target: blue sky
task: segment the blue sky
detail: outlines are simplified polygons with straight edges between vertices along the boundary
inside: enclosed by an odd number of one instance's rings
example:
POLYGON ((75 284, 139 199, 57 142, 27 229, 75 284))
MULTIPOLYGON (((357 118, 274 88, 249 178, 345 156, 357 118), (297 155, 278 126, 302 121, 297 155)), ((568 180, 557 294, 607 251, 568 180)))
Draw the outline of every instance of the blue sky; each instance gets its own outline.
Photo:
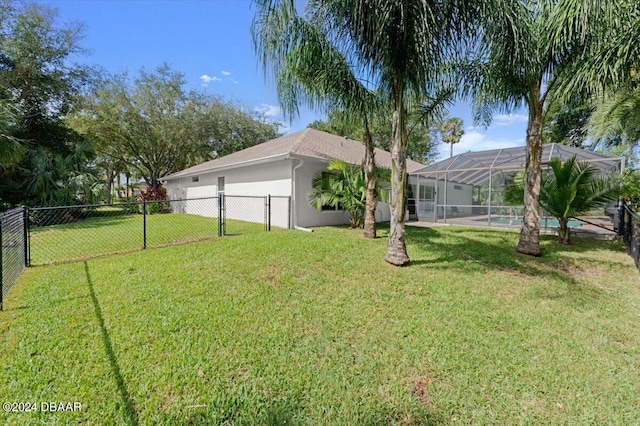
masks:
MULTIPOLYGON (((60 22, 79 21, 86 23, 86 31, 82 46, 88 49, 90 54, 79 59, 83 62, 100 66, 110 73, 128 72, 134 76, 142 68, 152 70, 166 61, 174 70, 184 73, 188 88, 204 91, 238 101, 248 109, 262 111, 271 119, 285 122, 284 132, 303 130, 312 120, 325 118, 306 109, 293 122, 285 121, 281 115, 273 82, 266 80, 252 49, 250 27, 254 12, 251 2, 247 0, 155 1, 59 0, 42 2, 58 9, 60 22)), ((525 145, 526 115, 523 111, 515 114, 496 114, 489 129, 474 128, 468 104, 458 103, 450 111, 450 115, 461 117, 465 123, 465 134, 460 143, 454 146, 454 153, 525 145)), ((441 146, 441 158, 448 156, 448 146, 441 146)))

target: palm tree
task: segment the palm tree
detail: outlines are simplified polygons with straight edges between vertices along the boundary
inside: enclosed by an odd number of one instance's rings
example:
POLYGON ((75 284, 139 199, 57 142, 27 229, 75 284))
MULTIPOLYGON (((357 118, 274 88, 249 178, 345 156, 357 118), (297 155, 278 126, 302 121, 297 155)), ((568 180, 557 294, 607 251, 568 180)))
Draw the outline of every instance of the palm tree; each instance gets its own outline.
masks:
MULTIPOLYGON (((558 243, 565 244, 570 244, 570 231, 568 225, 569 219, 582 215, 591 210, 605 206, 618 199, 622 192, 620 175, 599 176, 600 171, 589 164, 577 162, 575 156, 564 162, 559 158, 555 158, 548 162, 549 170, 544 173, 541 182, 540 204, 549 214, 558 220, 558 243)), ((517 205, 521 203, 525 187, 526 174, 520 172, 512 185, 508 186, 504 198, 505 205, 517 205)))
POLYGON ((410 260, 407 254, 404 233, 407 172, 406 167, 406 154, 408 142, 407 119, 408 104, 412 99, 418 103, 427 95, 431 93, 441 75, 438 71, 445 59, 449 56, 454 35, 472 19, 471 8, 476 13, 485 6, 485 2, 472 5, 464 1, 443 2, 431 0, 370 0, 332 1, 315 1, 316 12, 335 32, 343 44, 350 46, 364 65, 363 71, 368 73, 379 89, 390 100, 392 121, 391 138, 391 214, 389 242, 385 261, 397 266, 407 265, 410 260))
POLYGON ((597 140, 614 136, 622 136, 622 142, 626 144, 630 154, 633 152, 633 148, 640 142, 640 79, 638 79, 636 88, 620 88, 610 95, 608 98, 597 104, 589 122, 590 128, 589 134, 593 139, 597 140))
POLYGON ((312 19, 306 19, 298 15, 293 0, 257 0, 258 8, 252 27, 254 47, 265 70, 270 69, 275 75, 279 100, 285 116, 293 117, 298 114, 299 105, 303 103, 321 110, 334 110, 339 109, 346 112, 351 119, 362 122, 364 130, 362 137, 365 148, 365 157, 364 164, 367 187, 366 196, 366 211, 364 223, 364 237, 376 238, 375 208, 377 203, 376 180, 376 168, 373 143, 369 125, 371 114, 378 106, 378 97, 359 80, 347 56, 333 43, 324 31, 323 22, 312 19))
POLYGON ((450 159, 453 155, 453 145, 459 142, 464 134, 463 123, 462 119, 457 117, 453 117, 448 119, 441 122, 438 129, 441 135, 442 142, 450 144, 450 159))
MULTIPOLYGON (((339 206, 349 213, 351 228, 357 228, 363 226, 366 205, 367 187, 364 167, 349 165, 341 160, 335 159, 330 161, 326 170, 317 174, 312 181, 313 191, 308 197, 310 205, 319 210, 326 206, 334 207, 339 206)), ((376 169, 379 176, 375 179, 379 186, 375 189, 380 195, 383 202, 387 201, 386 193, 380 186, 385 180, 385 169, 376 169)))
POLYGON ((621 192, 619 175, 611 175, 604 177, 598 177, 599 170, 587 163, 578 163, 575 156, 563 163, 559 158, 552 159, 548 164, 551 172, 545 175, 542 180, 540 204, 544 209, 558 220, 558 242, 562 244, 570 244, 570 231, 568 227, 569 219, 583 214, 593 209, 605 206, 618 199, 621 192))
POLYGON ((565 90, 574 76, 575 67, 583 61, 596 39, 594 31, 606 21, 610 9, 607 1, 577 0, 558 1, 542 0, 504 2, 501 10, 488 17, 481 32, 478 55, 480 59, 470 68, 472 77, 467 80, 466 89, 475 101, 477 119, 487 118, 487 113, 495 108, 510 111, 523 106, 528 109, 528 122, 526 134, 526 181, 524 197, 524 216, 517 251, 534 256, 541 255, 539 243, 540 217, 540 196, 542 143, 541 128, 545 119, 546 105, 570 94, 565 90))
POLYGON ((2 168, 17 163, 23 156, 27 152, 21 141, 11 135, 11 127, 16 124, 17 116, 12 106, 6 101, 0 101, 0 167, 2 168))

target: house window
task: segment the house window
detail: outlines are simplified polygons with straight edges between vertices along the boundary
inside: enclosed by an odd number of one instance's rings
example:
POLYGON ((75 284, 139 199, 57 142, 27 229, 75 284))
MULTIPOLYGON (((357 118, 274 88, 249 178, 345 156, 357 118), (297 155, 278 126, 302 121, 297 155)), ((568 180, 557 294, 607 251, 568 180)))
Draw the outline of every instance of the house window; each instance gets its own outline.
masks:
POLYGON ((220 176, 222 177, 218 177, 218 181, 217 188, 219 193, 225 191, 225 180, 224 176, 220 176))
POLYGON ((321 207, 321 211, 343 211, 344 209, 343 205, 339 203, 335 206, 328 205, 324 205, 321 207))
POLYGON ((191 180, 193 182, 191 183, 195 183, 199 182, 199 176, 193 176, 191 180))

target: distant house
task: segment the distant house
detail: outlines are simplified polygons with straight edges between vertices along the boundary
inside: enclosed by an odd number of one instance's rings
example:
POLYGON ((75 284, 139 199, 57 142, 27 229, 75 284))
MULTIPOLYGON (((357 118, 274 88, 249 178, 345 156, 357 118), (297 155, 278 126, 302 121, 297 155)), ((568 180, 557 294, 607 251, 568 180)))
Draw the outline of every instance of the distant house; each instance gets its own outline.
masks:
MULTIPOLYGON (((313 129, 307 129, 265 142, 214 160, 203 163, 170 175, 163 178, 170 199, 185 199, 217 196, 220 192, 228 195, 291 196, 291 208, 290 217, 283 217, 284 212, 275 213, 272 222, 274 226, 309 227, 345 224, 349 222, 346 212, 336 209, 317 210, 309 205, 308 196, 312 191, 312 180, 316 174, 326 169, 330 159, 340 159, 350 164, 359 165, 364 161, 365 146, 360 142, 313 129)), ((375 159, 378 166, 389 168, 391 156, 389 152, 379 149, 375 149, 375 159)), ((388 205, 379 203, 376 212, 376 220, 387 221, 390 217, 388 205)), ((421 169, 425 166, 407 159, 407 167, 409 174, 421 169)))

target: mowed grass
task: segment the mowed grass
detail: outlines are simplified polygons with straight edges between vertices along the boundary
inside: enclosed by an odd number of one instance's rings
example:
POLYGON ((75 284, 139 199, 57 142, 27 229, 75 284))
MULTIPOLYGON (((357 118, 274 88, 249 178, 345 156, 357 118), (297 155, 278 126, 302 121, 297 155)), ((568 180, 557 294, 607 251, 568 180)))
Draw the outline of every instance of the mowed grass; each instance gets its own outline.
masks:
MULTIPOLYGON (((104 212, 98 217, 90 217, 70 223, 41 227, 33 226, 30 233, 31 265, 40 265, 86 259, 109 254, 141 250, 145 243, 144 219, 142 214, 123 214, 117 210, 113 212, 104 212)), ((147 248, 176 244, 217 237, 218 233, 218 218, 214 218, 191 214, 151 214, 146 216, 146 244, 147 248)), ((259 232, 264 230, 264 224, 232 220, 226 220, 226 233, 242 233, 259 232)))
POLYGON ((516 254, 517 233, 452 227, 431 229, 408 228, 407 243, 413 265, 399 269, 385 264, 386 238, 365 241, 359 231, 328 227, 311 233, 288 231, 236 236, 74 263, 29 268, 10 294, 0 315, 0 400, 22 402, 82 402, 82 412, 0 413, 0 423, 17 424, 414 424, 576 424, 640 424, 640 275, 619 243, 576 238, 572 247, 557 246, 552 236, 543 236, 544 257, 536 259, 516 254))

